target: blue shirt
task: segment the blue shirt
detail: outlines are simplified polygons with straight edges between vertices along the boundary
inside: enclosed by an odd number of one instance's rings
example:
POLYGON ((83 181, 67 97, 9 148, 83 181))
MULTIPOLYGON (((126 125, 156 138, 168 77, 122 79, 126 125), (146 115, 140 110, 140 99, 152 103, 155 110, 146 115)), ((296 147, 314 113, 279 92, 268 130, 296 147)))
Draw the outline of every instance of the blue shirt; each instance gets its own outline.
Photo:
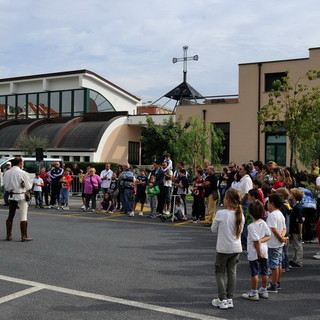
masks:
POLYGON ((136 179, 140 182, 145 182, 145 184, 143 185, 138 184, 137 187, 137 193, 145 193, 146 189, 146 187, 148 184, 148 178, 145 176, 137 176, 138 177, 136 179))

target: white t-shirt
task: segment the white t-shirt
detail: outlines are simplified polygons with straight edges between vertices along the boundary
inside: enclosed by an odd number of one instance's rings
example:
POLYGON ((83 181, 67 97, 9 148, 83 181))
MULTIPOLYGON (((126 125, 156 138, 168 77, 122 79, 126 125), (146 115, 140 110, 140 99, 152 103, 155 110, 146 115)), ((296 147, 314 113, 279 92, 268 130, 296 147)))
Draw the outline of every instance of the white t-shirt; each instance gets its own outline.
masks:
MULTIPOLYGON (((226 209, 217 211, 217 212, 210 230, 215 233, 216 232, 218 233, 217 238, 216 251, 219 253, 224 253, 229 254, 234 253, 238 253, 242 252, 241 240, 241 236, 236 240, 235 233, 235 228, 236 218, 235 211, 226 209)), ((241 230, 243 229, 244 221, 244 217, 242 213, 242 221, 241 230)))
POLYGON ((249 192, 249 190, 253 188, 253 185, 252 180, 248 174, 246 174, 246 175, 242 177, 238 186, 237 190, 240 192, 242 198, 243 196, 249 192))
POLYGON ((103 170, 100 174, 100 177, 101 179, 105 177, 108 179, 103 180, 102 179, 101 188, 110 188, 111 181, 112 179, 113 172, 110 168, 107 172, 107 170, 103 170))
MULTIPOLYGON (((316 186, 320 186, 320 176, 316 178, 316 186)), ((317 190, 318 196, 319 199, 320 197, 320 190, 317 190)))
POLYGON ((271 229, 272 228, 276 228, 280 234, 282 233, 283 229, 286 229, 285 219, 281 211, 280 210, 276 210, 269 213, 268 216, 267 220, 267 224, 270 229, 271 234, 271 238, 267 243, 267 244, 269 248, 277 248, 281 247, 285 244, 284 243, 279 241, 274 234, 271 229))
POLYGON ((44 183, 42 178, 34 178, 33 183, 34 183, 33 190, 34 191, 42 191, 42 187, 40 186, 34 185, 37 184, 42 184, 44 183))
MULTIPOLYGON (((172 187, 172 179, 168 179, 165 177, 163 181, 164 182, 164 186, 167 187, 172 187)), ((165 174, 172 176, 173 174, 172 170, 167 168, 166 169, 165 171, 164 169, 165 174)))
MULTIPOLYGON (((248 255, 248 260, 251 261, 257 260, 258 258, 257 252, 254 246, 254 242, 259 240, 266 236, 270 236, 271 232, 266 222, 261 219, 259 220, 251 223, 248 227, 247 249, 248 255)), ((260 244, 261 251, 262 255, 266 258, 268 258, 268 247, 267 242, 265 242, 260 244)))

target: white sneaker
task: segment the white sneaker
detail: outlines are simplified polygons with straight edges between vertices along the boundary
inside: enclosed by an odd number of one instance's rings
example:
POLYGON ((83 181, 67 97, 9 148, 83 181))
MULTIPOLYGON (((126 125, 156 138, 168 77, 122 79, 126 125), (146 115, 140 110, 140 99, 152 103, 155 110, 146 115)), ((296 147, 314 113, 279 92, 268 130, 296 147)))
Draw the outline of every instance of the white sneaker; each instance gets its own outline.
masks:
POLYGON ((233 308, 234 307, 233 300, 234 299, 227 299, 228 308, 233 308))
POLYGON ((55 209, 60 210, 63 208, 59 206, 55 209))
POLYGON ((81 209, 85 209, 85 205, 84 204, 81 208, 81 209))
POLYGON ((212 305, 215 307, 217 307, 221 309, 227 309, 229 308, 228 305, 227 299, 221 300, 218 298, 217 299, 213 299, 212 301, 212 305))
POLYGON ((141 212, 143 211, 139 212, 139 216, 143 216, 143 212, 141 212))
POLYGON ((320 252, 319 252, 315 255, 313 255, 313 258, 319 260, 320 260, 320 252))
POLYGON ((130 212, 129 216, 132 217, 134 216, 134 211, 130 212))
POLYGON ((49 204, 48 209, 51 209, 52 207, 52 205, 50 205, 49 204))
POLYGON ((266 290, 262 291, 260 289, 258 293, 260 298, 267 299, 269 298, 268 293, 268 291, 266 290))
POLYGON ((165 214, 163 215, 170 216, 170 211, 167 211, 163 213, 165 214))
POLYGON ((96 212, 96 209, 92 209, 92 212, 96 212))
POLYGON ((246 293, 244 293, 242 294, 242 298, 249 300, 256 301, 260 300, 259 299, 259 294, 257 293, 258 294, 253 294, 250 292, 246 293))
POLYGON ((107 213, 112 214, 113 214, 113 211, 110 211, 107 213))
POLYGON ((63 210, 69 210, 69 207, 67 206, 62 207, 63 210))

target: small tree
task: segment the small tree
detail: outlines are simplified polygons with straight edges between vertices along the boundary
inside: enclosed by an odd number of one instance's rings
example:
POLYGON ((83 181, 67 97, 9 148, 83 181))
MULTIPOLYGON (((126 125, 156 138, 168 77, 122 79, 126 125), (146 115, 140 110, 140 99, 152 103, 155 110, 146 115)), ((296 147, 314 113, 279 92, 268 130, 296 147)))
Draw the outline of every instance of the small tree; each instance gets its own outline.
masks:
POLYGON ((199 117, 193 117, 195 118, 190 118, 185 127, 175 142, 174 148, 174 152, 177 158, 182 159, 193 166, 193 170, 198 165, 202 166, 205 158, 211 159, 212 163, 216 164, 220 162, 219 156, 223 150, 222 142, 224 138, 222 131, 216 128, 212 122, 208 127, 203 119, 199 117))
POLYGON ((35 156, 35 152, 36 148, 43 148, 45 151, 48 147, 49 143, 47 138, 45 137, 38 137, 30 135, 31 136, 29 136, 25 134, 20 136, 17 142, 17 148, 22 152, 24 156, 29 157, 35 156))
POLYGON ((156 160, 163 160, 165 154, 169 152, 174 160, 174 155, 173 146, 179 135, 181 134, 182 130, 179 123, 174 121, 172 116, 167 120, 165 119, 161 125, 155 123, 151 116, 147 116, 147 126, 141 125, 141 135, 140 140, 142 144, 143 152, 143 161, 146 163, 152 163, 156 160))
MULTIPOLYGON (((314 79, 316 76, 311 77, 312 71, 309 71, 305 77, 301 77, 295 82, 291 80, 288 74, 280 80, 276 80, 273 84, 275 88, 270 91, 268 104, 262 107, 258 114, 258 120, 260 124, 264 126, 262 132, 275 132, 281 126, 285 128, 290 145, 290 166, 297 167, 296 158, 300 158, 299 150, 302 143, 311 135, 307 133, 310 126, 310 120, 312 123, 312 127, 314 127, 314 119, 309 118, 309 114, 315 107, 315 101, 319 101, 319 91, 316 87, 312 88, 304 81, 314 79)), ((319 128, 319 123, 317 123, 318 128, 319 128)))

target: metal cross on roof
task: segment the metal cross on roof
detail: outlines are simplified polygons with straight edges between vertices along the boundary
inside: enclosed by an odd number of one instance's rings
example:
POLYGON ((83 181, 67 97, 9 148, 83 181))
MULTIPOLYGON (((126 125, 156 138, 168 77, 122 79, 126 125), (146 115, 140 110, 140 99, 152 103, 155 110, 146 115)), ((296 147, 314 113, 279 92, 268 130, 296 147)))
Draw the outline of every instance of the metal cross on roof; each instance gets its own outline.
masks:
POLYGON ((184 53, 184 57, 182 58, 173 58, 172 61, 173 63, 177 63, 178 62, 183 61, 183 81, 186 82, 187 78, 187 61, 193 60, 197 61, 199 59, 198 55, 195 55, 191 57, 187 57, 187 54, 188 46, 184 46, 183 49, 184 53))

